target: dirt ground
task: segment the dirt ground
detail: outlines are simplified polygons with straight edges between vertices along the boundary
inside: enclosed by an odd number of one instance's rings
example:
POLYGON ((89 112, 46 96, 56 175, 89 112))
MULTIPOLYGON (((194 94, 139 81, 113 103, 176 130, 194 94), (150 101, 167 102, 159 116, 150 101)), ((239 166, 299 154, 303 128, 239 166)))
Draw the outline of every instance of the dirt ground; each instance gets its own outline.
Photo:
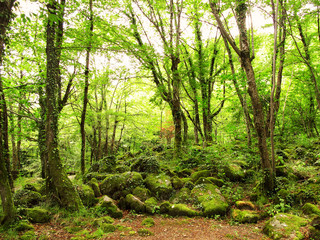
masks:
MULTIPOLYGON (((152 216, 155 222, 154 226, 148 228, 142 225, 142 221, 148 216, 140 215, 135 215, 127 213, 123 218, 115 221, 114 225, 120 224, 122 226, 128 227, 130 228, 123 231, 117 230, 104 236, 99 239, 107 239, 114 240, 123 239, 138 240, 142 239, 151 240, 206 240, 225 239, 258 240, 265 240, 270 239, 261 233, 264 222, 259 222, 256 224, 243 224, 237 225, 231 224, 226 220, 217 220, 198 217, 196 218, 191 218, 177 217, 175 218, 159 216, 152 216), (139 236, 138 230, 143 228, 150 230, 154 234, 151 236, 139 236)), ((87 229, 88 231, 85 235, 77 234, 71 234, 66 231, 64 226, 57 223, 51 223, 47 224, 39 224, 35 225, 36 230, 35 231, 37 236, 42 236, 46 235, 48 239, 70 239, 76 236, 80 239, 95 239, 94 234, 95 229, 91 226, 82 226, 83 230, 87 229)))

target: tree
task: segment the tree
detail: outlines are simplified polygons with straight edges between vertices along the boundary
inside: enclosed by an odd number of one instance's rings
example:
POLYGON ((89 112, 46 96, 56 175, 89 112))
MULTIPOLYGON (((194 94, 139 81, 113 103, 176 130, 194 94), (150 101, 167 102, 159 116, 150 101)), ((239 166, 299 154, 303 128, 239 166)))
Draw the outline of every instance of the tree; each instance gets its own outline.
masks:
POLYGON ((47 4, 48 16, 46 31, 46 43, 47 65, 46 88, 46 133, 47 167, 47 176, 46 180, 48 189, 59 201, 61 205, 69 209, 78 210, 82 207, 81 199, 64 171, 59 154, 58 133, 58 126, 59 114, 68 97, 69 92, 67 90, 63 99, 59 98, 61 95, 61 85, 60 60, 63 37, 63 21, 65 1, 63 0, 60 3, 54 0, 52 0, 47 4))
POLYGON ((248 89, 249 94, 251 99, 253 109, 254 117, 255 128, 257 133, 258 139, 258 145, 260 153, 261 161, 262 168, 264 172, 264 189, 267 191, 274 191, 274 172, 269 158, 269 154, 267 144, 267 138, 265 126, 264 113, 257 88, 254 70, 252 65, 250 53, 249 43, 246 26, 247 2, 239 0, 236 1, 235 16, 239 32, 240 44, 240 48, 237 46, 229 34, 226 30, 221 20, 218 12, 218 8, 216 4, 213 0, 210 0, 210 5, 211 9, 220 29, 222 36, 227 40, 239 57, 241 62, 241 65, 245 71, 247 77, 248 89))
MULTIPOLYGON (((8 138, 8 122, 7 109, 6 102, 3 90, 1 68, 0 71, 0 136, 0 192, 3 210, 4 215, 3 219, 0 219, 0 224, 9 223, 13 221, 16 216, 16 212, 13 201, 12 194, 12 184, 10 187, 10 182, 12 182, 10 171, 9 153, 8 138)), ((15 0, 6 0, 0 2, 0 66, 2 67, 3 58, 4 54, 6 38, 6 32, 9 24, 13 16, 12 11, 13 5, 14 7, 15 0)))

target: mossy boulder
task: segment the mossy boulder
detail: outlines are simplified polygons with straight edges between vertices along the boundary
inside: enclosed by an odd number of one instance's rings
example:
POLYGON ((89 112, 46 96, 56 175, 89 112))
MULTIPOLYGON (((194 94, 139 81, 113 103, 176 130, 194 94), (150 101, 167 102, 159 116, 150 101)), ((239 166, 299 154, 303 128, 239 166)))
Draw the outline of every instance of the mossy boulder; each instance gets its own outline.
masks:
POLYGON ((139 236, 145 237, 148 236, 153 236, 154 234, 154 233, 147 229, 141 228, 143 229, 140 229, 137 231, 139 236))
POLYGON ((208 170, 203 170, 199 171, 192 173, 191 177, 190 175, 191 181, 195 183, 200 178, 206 178, 212 176, 212 171, 208 170))
POLYGON ((207 217, 213 217, 217 215, 221 215, 219 216, 225 215, 229 206, 225 199, 222 195, 219 189, 215 185, 211 184, 199 184, 201 185, 197 185, 192 189, 191 193, 191 197, 194 198, 197 202, 201 204, 203 209, 203 215, 207 217))
POLYGON ((23 189, 16 191, 13 198, 14 198, 14 203, 16 206, 27 207, 31 207, 37 205, 42 201, 42 197, 40 193, 38 192, 27 189, 23 189))
POLYGON ((244 181, 245 179, 245 172, 240 165, 239 165, 235 163, 229 163, 224 167, 224 171, 227 178, 228 178, 232 181, 244 181))
POLYGON ((237 209, 244 210, 255 210, 256 208, 254 204, 250 201, 237 201, 235 202, 235 206, 237 209))
POLYGON ((150 197, 152 198, 147 199, 144 204, 145 204, 146 210, 147 213, 150 214, 155 214, 158 208, 158 202, 156 198, 154 197, 150 197))
POLYGON ((304 218, 289 214, 281 213, 279 213, 267 221, 263 229, 263 232, 268 236, 273 239, 294 239, 299 240, 306 239, 305 232, 306 231, 302 231, 302 228, 305 227, 308 223, 310 221, 304 218))
POLYGON ((26 220, 22 220, 20 221, 19 221, 16 227, 16 230, 19 231, 23 231, 34 230, 34 226, 30 224, 30 222, 26 220))
POLYGON ((106 173, 90 172, 89 172, 85 174, 83 178, 83 182, 86 183, 87 183, 92 179, 94 178, 98 180, 98 181, 102 181, 103 180, 108 176, 111 174, 106 173))
POLYGON ((172 199, 171 198, 172 203, 183 203, 187 204, 189 203, 193 203, 193 199, 190 197, 191 191, 191 190, 187 188, 183 188, 181 189, 175 193, 175 194, 172 199))
POLYGON ((36 207, 37 208, 29 208, 25 209, 26 211, 26 216, 29 221, 33 223, 46 223, 50 221, 51 217, 51 215, 49 211, 48 210, 36 207))
POLYGON ((112 174, 106 177, 100 185, 100 190, 103 195, 108 195, 112 197, 114 199, 121 199, 119 198, 124 197, 128 194, 132 192, 136 187, 144 185, 143 184, 143 179, 140 173, 134 172, 125 172, 127 173, 117 174, 112 174))
POLYGON ((320 216, 320 209, 315 205, 310 203, 306 203, 302 208, 303 213, 307 215, 315 215, 320 216))
POLYGON ((153 218, 149 217, 147 218, 146 218, 143 220, 141 224, 144 226, 149 227, 151 227, 155 225, 155 220, 154 222, 153 218))
POLYGON ((105 213, 110 215, 111 217, 116 218, 121 218, 123 215, 122 211, 120 210, 114 202, 114 200, 107 196, 103 196, 100 200, 98 205, 96 207, 99 212, 105 213))
POLYGON ((260 218, 260 216, 256 211, 248 210, 233 209, 231 215, 234 221, 241 223, 257 223, 257 222, 260 218))
POLYGON ((112 224, 114 223, 114 219, 112 217, 108 216, 103 216, 105 217, 101 217, 94 220, 93 225, 95 227, 100 227, 103 223, 112 224))
POLYGON ((191 173, 192 175, 192 170, 187 168, 185 169, 183 169, 179 171, 176 171, 177 176, 181 178, 186 178, 190 177, 191 173))
POLYGON ((133 190, 132 194, 137 197, 142 201, 144 201, 149 198, 151 197, 151 193, 150 190, 139 186, 137 187, 133 190))
POLYGON ((116 159, 115 156, 108 156, 104 158, 93 164, 92 165, 88 171, 89 172, 107 173, 111 173, 115 172, 116 163, 116 159))
POLYGON ((81 186, 77 186, 76 188, 82 201, 83 205, 87 207, 91 207, 97 203, 99 201, 95 198, 95 194, 93 190, 90 186, 86 185, 79 185, 81 186))
POLYGON ((108 223, 102 223, 101 227, 100 225, 101 230, 105 233, 109 233, 117 231, 116 230, 116 226, 113 225, 108 223))
POLYGON ((146 208, 143 202, 137 197, 131 194, 128 194, 125 199, 126 207, 128 209, 133 210, 137 213, 144 213, 146 212, 146 208))
POLYGON ((200 213, 194 210, 189 208, 187 205, 183 204, 171 204, 170 202, 166 201, 160 205, 160 213, 162 214, 166 214, 172 216, 186 216, 190 217, 199 216, 200 214, 200 213))
POLYGON ((88 185, 89 183, 89 185, 92 189, 94 193, 95 197, 100 197, 102 195, 100 191, 98 180, 96 178, 92 178, 89 182, 88 185))
POLYGON ((144 180, 145 184, 152 194, 157 197, 157 198, 162 200, 169 199, 172 193, 173 189, 171 182, 171 178, 168 176, 164 174, 157 175, 151 174, 144 180))
POLYGON ((131 166, 131 171, 141 172, 158 174, 160 171, 160 165, 156 158, 153 156, 149 157, 141 157, 136 160, 131 166))
POLYGON ((182 188, 184 186, 185 182, 183 181, 184 180, 176 176, 175 176, 171 178, 171 180, 173 188, 177 190, 182 188))

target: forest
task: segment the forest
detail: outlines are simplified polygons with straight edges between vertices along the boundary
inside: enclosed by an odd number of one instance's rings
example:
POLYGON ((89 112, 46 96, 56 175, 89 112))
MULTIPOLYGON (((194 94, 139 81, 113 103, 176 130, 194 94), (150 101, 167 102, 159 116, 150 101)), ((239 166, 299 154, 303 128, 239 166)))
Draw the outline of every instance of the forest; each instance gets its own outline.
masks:
POLYGON ((320 239, 320 141, 319 137, 320 83, 320 2, 316 0, 224 0, 116 0, 110 1, 76 0, 0 0, 0 239, 289 239, 320 239))

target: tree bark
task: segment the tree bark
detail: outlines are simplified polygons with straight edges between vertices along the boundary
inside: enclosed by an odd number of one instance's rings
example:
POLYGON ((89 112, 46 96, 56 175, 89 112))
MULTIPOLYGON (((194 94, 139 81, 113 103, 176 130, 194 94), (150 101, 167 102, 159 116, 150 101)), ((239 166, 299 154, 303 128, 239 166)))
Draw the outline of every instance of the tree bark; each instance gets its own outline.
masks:
POLYGON ((8 137, 8 122, 7 109, 5 97, 3 90, 1 71, 2 67, 6 34, 6 31, 12 17, 12 10, 15 0, 5 0, 0 2, 0 67, 1 65, 0 72, 0 194, 1 198, 4 217, 0 220, 0 224, 6 224, 10 223, 14 220, 16 216, 16 212, 14 204, 12 195, 13 183, 10 172, 9 152, 8 137))
POLYGON ((93 28, 93 18, 92 1, 94 0, 90 0, 89 5, 90 16, 89 20, 90 22, 89 37, 89 41, 88 46, 86 50, 86 60, 85 79, 84 94, 83 103, 83 107, 81 115, 80 129, 81 133, 81 172, 83 176, 85 172, 85 162, 86 142, 85 123, 86 117, 86 113, 88 101, 89 78, 90 58, 91 47, 93 28))
POLYGON ((265 125, 263 108, 259 98, 258 90, 257 89, 254 71, 251 62, 250 54, 249 43, 247 36, 246 23, 246 16, 247 6, 244 1, 237 0, 236 15, 236 19, 239 31, 240 37, 240 50, 225 29, 222 23, 218 14, 217 8, 214 2, 210 0, 210 6, 219 26, 221 32, 227 39, 230 44, 236 52, 240 58, 242 67, 243 67, 246 73, 247 78, 248 90, 251 100, 253 108, 255 128, 257 133, 258 139, 258 145, 261 159, 261 163, 264 174, 264 190, 268 192, 273 192, 275 187, 274 182, 274 174, 271 163, 269 157, 268 149, 266 139, 266 132, 265 125))
MULTIPOLYGON (((60 205, 71 210, 78 210, 83 207, 81 200, 78 194, 64 170, 59 154, 58 137, 58 122, 60 110, 59 95, 62 94, 57 91, 58 83, 61 79, 59 66, 60 58, 59 50, 57 50, 57 47, 61 48, 61 45, 57 46, 56 43, 57 36, 60 36, 61 32, 57 32, 57 25, 62 26, 56 22, 57 16, 63 17, 64 1, 60 4, 56 1, 52 0, 47 6, 48 11, 47 34, 46 52, 47 56, 47 61, 46 92, 46 126, 45 130, 46 134, 47 160, 47 171, 48 175, 46 177, 48 191, 56 197, 54 198, 59 199, 60 205)), ((59 30, 62 31, 61 27, 59 30)))

